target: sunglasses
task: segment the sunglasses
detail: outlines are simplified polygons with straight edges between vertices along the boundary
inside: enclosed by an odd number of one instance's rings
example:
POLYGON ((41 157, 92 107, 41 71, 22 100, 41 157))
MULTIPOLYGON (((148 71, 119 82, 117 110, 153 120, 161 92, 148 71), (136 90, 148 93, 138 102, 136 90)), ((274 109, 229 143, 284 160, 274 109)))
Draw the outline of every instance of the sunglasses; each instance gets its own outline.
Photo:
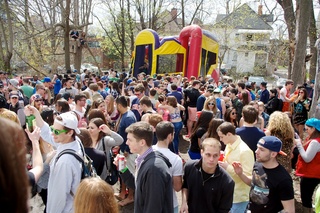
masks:
POLYGON ((215 105, 214 103, 208 103, 208 105, 216 106, 215 105))
POLYGON ((41 102, 42 100, 43 99, 40 99, 36 100, 33 101, 37 102, 41 102))
POLYGON ((18 97, 11 97, 11 99, 18 99, 18 97))
POLYGON ((62 129, 64 130, 59 130, 55 129, 51 126, 50 125, 51 132, 56 135, 60 135, 60 134, 68 132, 69 131, 62 129))
POLYGON ((233 112, 230 114, 234 115, 238 113, 237 112, 233 112))

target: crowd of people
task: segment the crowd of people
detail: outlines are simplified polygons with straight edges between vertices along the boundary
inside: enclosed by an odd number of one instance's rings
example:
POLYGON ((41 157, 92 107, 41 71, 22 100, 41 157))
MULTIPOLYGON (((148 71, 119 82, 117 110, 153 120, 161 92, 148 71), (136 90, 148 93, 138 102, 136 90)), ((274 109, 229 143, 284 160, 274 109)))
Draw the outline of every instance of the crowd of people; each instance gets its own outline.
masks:
POLYGON ((52 78, 48 76, 39 81, 39 76, 10 78, 0 70, 0 143, 2 148, 0 157, 1 173, 1 204, 4 208, 4 212, 29 212, 28 199, 39 193, 45 206, 45 212, 111 212, 118 212, 120 207, 134 203, 134 212, 224 212, 239 213, 248 211, 255 212, 295 212, 293 181, 291 175, 293 169, 300 178, 300 192, 304 212, 312 212, 312 196, 320 180, 319 162, 320 158, 320 120, 308 117, 313 95, 313 84, 298 85, 293 91, 294 81, 287 80, 284 87, 268 89, 266 81, 257 86, 246 77, 234 83, 232 79, 216 82, 210 77, 193 77, 189 79, 178 75, 162 75, 150 76, 142 72, 135 77, 112 70, 104 73, 100 76, 85 70, 80 74, 76 70, 63 75, 55 74, 52 78), (83 178, 83 165, 71 154, 60 154, 67 150, 74 152, 83 159, 89 155, 98 177, 83 178), (114 163, 119 168, 119 159, 122 155, 126 159, 116 178, 120 184, 120 189, 116 193, 107 180, 110 175, 110 169, 114 163), (180 156, 179 142, 183 139, 190 142, 188 153, 190 160, 184 159, 180 156), (180 206, 176 195, 181 191, 182 200, 180 206))

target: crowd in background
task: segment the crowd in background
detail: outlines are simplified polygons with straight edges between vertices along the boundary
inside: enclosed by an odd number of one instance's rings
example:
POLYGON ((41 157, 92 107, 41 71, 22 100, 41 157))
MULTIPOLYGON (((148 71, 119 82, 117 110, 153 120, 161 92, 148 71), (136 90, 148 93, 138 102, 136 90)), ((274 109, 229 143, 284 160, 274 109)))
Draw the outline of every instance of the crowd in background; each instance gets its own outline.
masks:
MULTIPOLYGON (((283 209, 287 212, 294 212, 292 179, 290 174, 293 168, 301 179, 301 198, 305 212, 312 212, 312 195, 320 180, 319 155, 320 147, 320 120, 308 117, 313 95, 313 81, 293 88, 294 81, 288 79, 284 86, 269 89, 267 81, 257 85, 246 77, 236 82, 231 79, 215 82, 212 78, 204 76, 187 78, 177 75, 160 75, 150 76, 143 72, 134 77, 124 72, 110 71, 97 75, 85 69, 82 74, 75 70, 62 75, 46 76, 40 80, 37 76, 8 78, 5 72, 0 72, 0 103, 1 131, 6 128, 25 129, 27 138, 23 134, 16 138, 11 135, 20 150, 27 155, 27 162, 21 161, 22 165, 26 165, 33 195, 39 194, 46 207, 45 212, 118 212, 118 207, 134 203, 135 212, 147 212, 156 206, 159 212, 199 212, 199 205, 203 212, 244 212, 247 208, 254 212, 277 212, 283 209), (92 178, 81 180, 81 168, 78 161, 71 156, 59 155, 65 149, 71 149, 81 155, 89 155, 100 179, 92 178), (112 187, 105 182, 111 165, 118 162, 111 162, 110 153, 115 156, 119 154, 124 155, 127 166, 119 172, 120 190, 114 194, 112 187), (191 160, 186 161, 180 157, 179 143, 182 138, 190 142, 188 153, 191 160), (176 193, 182 190, 182 204, 179 209, 176 193), (17 124, 7 123, 2 118, 11 120, 17 124), (284 178, 276 179, 280 175, 284 178)), ((28 212, 26 205, 19 206, 22 212, 28 212)), ((0 135, 9 135, 9 130, 0 135)), ((28 199, 25 195, 20 199, 28 199)), ((16 193, 26 193, 22 190, 16 193)), ((1 194, 1 204, 4 198, 1 194)))

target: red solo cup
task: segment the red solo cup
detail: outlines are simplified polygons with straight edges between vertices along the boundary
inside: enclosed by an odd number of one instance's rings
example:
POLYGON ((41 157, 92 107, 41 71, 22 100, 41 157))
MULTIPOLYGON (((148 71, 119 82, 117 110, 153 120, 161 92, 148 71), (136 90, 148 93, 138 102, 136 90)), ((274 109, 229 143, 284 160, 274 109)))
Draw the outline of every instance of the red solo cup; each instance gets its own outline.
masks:
POLYGON ((219 161, 223 161, 224 159, 224 152, 222 151, 220 151, 220 154, 219 161))

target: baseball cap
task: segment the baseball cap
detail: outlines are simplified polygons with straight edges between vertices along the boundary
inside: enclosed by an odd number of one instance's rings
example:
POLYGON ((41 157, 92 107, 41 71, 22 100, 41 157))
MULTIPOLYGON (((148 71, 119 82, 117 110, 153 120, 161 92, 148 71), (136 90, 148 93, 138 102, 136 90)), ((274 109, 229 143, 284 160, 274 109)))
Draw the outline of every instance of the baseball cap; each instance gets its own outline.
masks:
POLYGON ((213 92, 216 93, 220 93, 221 91, 217 86, 216 90, 215 88, 213 92))
POLYGON ((78 72, 77 69, 74 69, 73 71, 74 73, 78 72))
POLYGON ((18 89, 19 85, 19 81, 15 79, 10 79, 9 81, 11 85, 17 89, 18 89))
POLYGON ((30 105, 33 101, 38 100, 42 100, 42 96, 38 94, 33 94, 30 98, 30 105))
POLYGON ((3 88, 4 86, 2 81, 0 79, 0 88, 3 88))
POLYGON ((19 98, 19 96, 17 92, 15 91, 13 91, 9 93, 9 98, 15 97, 19 98))
POLYGON ((320 131, 320 120, 316 118, 311 118, 307 120, 305 124, 306 125, 312 127, 313 127, 319 131, 320 131))
POLYGON ((50 77, 45 77, 42 81, 43 83, 47 83, 52 81, 51 80, 50 77))
POLYGON ((80 131, 77 126, 78 126, 78 121, 76 116, 70 112, 66 112, 59 115, 60 116, 62 120, 61 121, 57 119, 55 119, 55 123, 56 122, 61 125, 73 130, 77 133, 75 134, 80 134, 80 131))
POLYGON ((274 136, 263 136, 258 142, 258 144, 271 151, 276 152, 282 155, 286 156, 287 154, 285 152, 281 151, 282 145, 282 143, 280 139, 274 136))

